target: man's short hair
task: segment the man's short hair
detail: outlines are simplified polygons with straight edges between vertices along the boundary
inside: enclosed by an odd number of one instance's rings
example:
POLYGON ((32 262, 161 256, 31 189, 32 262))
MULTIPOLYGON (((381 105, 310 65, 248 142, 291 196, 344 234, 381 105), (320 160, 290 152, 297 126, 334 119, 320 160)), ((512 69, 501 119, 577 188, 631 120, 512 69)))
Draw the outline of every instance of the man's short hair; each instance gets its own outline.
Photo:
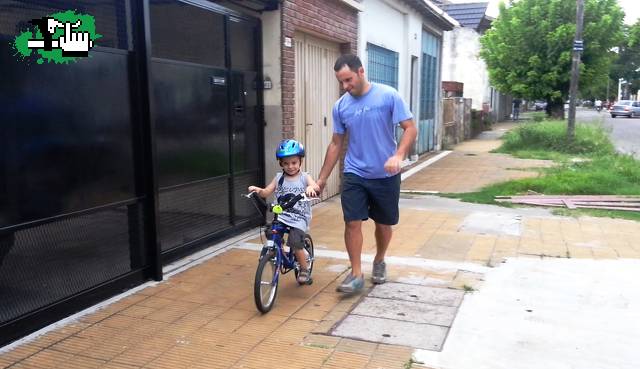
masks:
POLYGON ((344 54, 339 56, 335 63, 334 67, 334 71, 337 72, 342 69, 346 64, 352 72, 357 72, 360 67, 362 67, 362 63, 358 56, 351 54, 344 54))

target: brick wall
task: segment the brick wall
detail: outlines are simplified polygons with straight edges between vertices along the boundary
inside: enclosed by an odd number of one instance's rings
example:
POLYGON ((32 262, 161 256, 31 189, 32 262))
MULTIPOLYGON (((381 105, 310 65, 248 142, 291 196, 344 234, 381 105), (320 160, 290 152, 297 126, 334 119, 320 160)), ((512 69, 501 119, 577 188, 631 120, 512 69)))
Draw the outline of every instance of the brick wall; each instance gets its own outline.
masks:
POLYGON ((283 124, 282 128, 283 138, 289 138, 293 137, 295 126, 295 49, 295 31, 306 32, 325 39, 339 43, 341 47, 341 52, 357 54, 357 36, 358 16, 356 10, 337 0, 285 0, 282 4, 282 38, 281 42, 282 68, 282 98, 283 124), (284 47, 284 37, 292 38, 292 47, 284 47))

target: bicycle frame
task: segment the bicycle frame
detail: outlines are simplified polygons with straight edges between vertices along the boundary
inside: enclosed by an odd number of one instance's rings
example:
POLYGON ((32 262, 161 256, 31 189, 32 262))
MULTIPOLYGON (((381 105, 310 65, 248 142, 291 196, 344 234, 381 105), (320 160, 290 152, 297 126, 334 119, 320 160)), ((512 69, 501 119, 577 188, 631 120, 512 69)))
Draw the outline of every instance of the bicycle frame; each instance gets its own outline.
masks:
POLYGON ((276 217, 273 222, 270 228, 272 238, 264 244, 260 257, 264 256, 271 250, 275 251, 276 257, 276 272, 272 281, 273 284, 277 283, 280 273, 285 274, 297 267, 297 262, 292 248, 287 252, 285 252, 283 245, 285 234, 289 233, 289 228, 285 224, 278 222, 276 217))

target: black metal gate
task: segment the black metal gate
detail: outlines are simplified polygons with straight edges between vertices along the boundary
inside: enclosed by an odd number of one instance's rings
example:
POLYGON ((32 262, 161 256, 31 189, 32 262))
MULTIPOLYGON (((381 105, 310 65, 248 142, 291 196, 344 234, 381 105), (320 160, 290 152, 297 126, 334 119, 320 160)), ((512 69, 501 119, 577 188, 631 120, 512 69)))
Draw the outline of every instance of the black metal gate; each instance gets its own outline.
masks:
POLYGON ((260 183, 263 176, 260 22, 206 1, 181 2, 168 0, 130 1, 14 1, 4 2, 0 12, 0 68, 4 71, 0 88, 0 294, 0 341, 1 345, 150 278, 160 279, 162 262, 206 246, 207 242, 237 232, 262 220, 239 196, 249 184, 260 183), (29 26, 29 20, 71 9, 95 16, 97 32, 103 35, 88 57, 67 65, 31 65, 15 57, 9 45, 15 36, 29 26))
POLYGON ((251 184, 260 182, 262 175, 262 137, 260 99, 259 23, 249 18, 233 15, 212 4, 189 4, 178 1, 151 0, 152 80, 152 114, 156 123, 156 133, 159 197, 159 232, 162 251, 169 260, 190 251, 193 244, 203 239, 229 230, 255 220, 255 213, 249 203, 241 202, 240 194, 251 184), (191 36, 186 39, 185 32, 191 36))

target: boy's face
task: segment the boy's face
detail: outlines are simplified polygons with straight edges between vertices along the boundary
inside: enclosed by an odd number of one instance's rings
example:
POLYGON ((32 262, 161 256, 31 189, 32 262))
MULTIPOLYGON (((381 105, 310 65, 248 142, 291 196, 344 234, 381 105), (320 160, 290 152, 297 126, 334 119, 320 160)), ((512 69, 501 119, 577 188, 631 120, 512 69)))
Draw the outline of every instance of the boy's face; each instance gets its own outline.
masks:
POLYGON ((297 156, 293 156, 291 157, 287 157, 280 160, 280 165, 283 169, 287 175, 291 175, 291 176, 295 175, 299 172, 301 164, 301 158, 297 156))

